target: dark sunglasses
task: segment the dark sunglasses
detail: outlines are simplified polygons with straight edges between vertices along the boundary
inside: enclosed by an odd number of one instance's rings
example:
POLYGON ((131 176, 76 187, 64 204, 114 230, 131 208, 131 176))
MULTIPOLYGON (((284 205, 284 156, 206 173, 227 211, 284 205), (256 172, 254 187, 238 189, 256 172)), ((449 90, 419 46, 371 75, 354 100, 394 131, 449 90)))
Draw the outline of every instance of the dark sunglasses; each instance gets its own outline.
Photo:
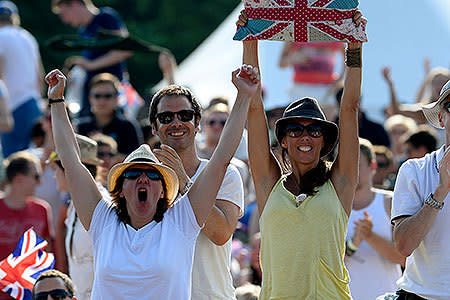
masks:
POLYGON ((195 114, 194 110, 181 110, 177 112, 175 112, 167 111, 159 113, 156 116, 160 123, 165 124, 170 124, 175 118, 175 114, 179 120, 183 122, 188 122, 192 120, 195 114))
POLYGON ((301 124, 296 123, 294 124, 290 124, 286 126, 285 130, 285 134, 290 137, 300 137, 303 133, 306 128, 308 135, 314 138, 317 138, 323 135, 323 129, 321 125, 317 124, 310 124, 305 126, 301 124))
POLYGON ((158 172, 154 170, 150 169, 142 169, 136 170, 128 170, 124 172, 122 176, 127 179, 129 179, 133 180, 139 178, 144 172, 148 178, 155 181, 158 180, 162 180, 161 174, 158 172))
POLYGON ((450 112, 450 102, 446 102, 448 103, 443 104, 443 108, 448 112, 450 112))
POLYGON ((111 158, 115 156, 115 154, 111 152, 108 152, 98 151, 97 156, 100 158, 108 157, 111 158))
POLYGON ((212 119, 208 121, 207 120, 207 124, 212 127, 213 126, 217 124, 221 125, 223 127, 225 126, 226 120, 216 120, 212 119))
POLYGON ((61 300, 65 298, 66 297, 72 297, 72 295, 68 292, 62 289, 55 289, 48 292, 42 292, 35 295, 33 299, 36 300, 47 300, 48 296, 49 294, 53 300, 61 300))
POLYGON ((102 98, 107 99, 111 99, 117 95, 113 93, 103 93, 105 94, 98 93, 94 93, 90 95, 92 96, 90 97, 94 97, 92 98, 96 99, 102 98))

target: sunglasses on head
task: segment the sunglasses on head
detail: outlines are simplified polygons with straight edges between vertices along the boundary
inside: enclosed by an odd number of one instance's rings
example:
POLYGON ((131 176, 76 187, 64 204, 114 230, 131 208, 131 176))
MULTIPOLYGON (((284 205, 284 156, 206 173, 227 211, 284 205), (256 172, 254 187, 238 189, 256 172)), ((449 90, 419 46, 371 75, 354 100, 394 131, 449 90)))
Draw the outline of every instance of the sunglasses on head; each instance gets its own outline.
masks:
POLYGON ((48 296, 49 294, 53 300, 62 300, 67 297, 72 297, 72 295, 68 292, 62 289, 56 289, 46 292, 37 293, 34 297, 33 300, 47 300, 48 296))
POLYGON ((162 180, 161 174, 155 170, 149 169, 130 169, 132 170, 128 170, 123 173, 123 177, 127 179, 133 180, 139 178, 144 172, 148 178, 155 181, 158 180, 162 180))
POLYGON ((165 124, 169 124, 175 119, 175 115, 180 121, 185 122, 193 121, 192 120, 195 114, 194 110, 181 110, 177 112, 175 112, 167 111, 159 113, 156 116, 160 123, 165 124))
POLYGON ((113 93, 94 93, 90 95, 92 96, 90 97, 94 97, 92 98, 96 99, 102 98, 107 99, 111 99, 117 95, 113 93))
POLYGON ((323 129, 321 125, 317 124, 313 124, 305 125, 307 126, 297 123, 293 123, 295 124, 290 124, 286 126, 285 130, 285 134, 290 137, 300 137, 303 133, 305 129, 310 137, 317 138, 323 135, 323 129))
POLYGON ((207 123, 209 126, 213 126, 217 124, 221 125, 223 127, 225 126, 226 120, 220 120, 210 119, 212 120, 208 120, 207 123))

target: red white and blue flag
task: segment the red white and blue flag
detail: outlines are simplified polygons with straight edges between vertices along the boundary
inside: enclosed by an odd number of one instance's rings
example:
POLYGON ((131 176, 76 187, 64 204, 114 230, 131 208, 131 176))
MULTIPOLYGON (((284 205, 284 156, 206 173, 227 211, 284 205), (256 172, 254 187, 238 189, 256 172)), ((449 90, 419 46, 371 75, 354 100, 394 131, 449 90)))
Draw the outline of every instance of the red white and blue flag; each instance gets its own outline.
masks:
POLYGON ((245 7, 245 11, 249 19, 245 27, 239 27, 233 39, 236 40, 272 40, 306 42, 334 42, 338 41, 347 42, 367 42, 367 37, 365 31, 365 25, 362 21, 358 27, 353 23, 352 17, 356 10, 358 5, 358 0, 244 0, 245 7))
POLYGON ((37 278, 41 273, 49 269, 53 269, 55 260, 53 254, 42 251, 49 243, 41 238, 30 227, 23 235, 20 239, 13 252, 7 258, 0 262, 0 289, 4 292, 8 293, 12 298, 23 300, 32 300, 32 289, 37 278))

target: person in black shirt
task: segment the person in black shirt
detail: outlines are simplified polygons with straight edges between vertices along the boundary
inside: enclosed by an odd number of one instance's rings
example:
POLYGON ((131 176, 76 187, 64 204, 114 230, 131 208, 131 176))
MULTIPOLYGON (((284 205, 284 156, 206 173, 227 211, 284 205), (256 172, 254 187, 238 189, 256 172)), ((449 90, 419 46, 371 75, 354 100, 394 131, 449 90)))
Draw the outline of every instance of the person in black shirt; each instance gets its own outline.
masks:
POLYGON ((90 136, 99 132, 112 137, 117 142, 119 155, 125 156, 137 148, 143 142, 143 138, 141 130, 136 121, 125 117, 124 115, 117 110, 118 102, 118 90, 120 83, 118 79, 113 75, 108 73, 103 73, 95 76, 91 81, 89 85, 89 100, 91 107, 91 115, 81 118, 75 123, 78 133, 86 136, 90 136))

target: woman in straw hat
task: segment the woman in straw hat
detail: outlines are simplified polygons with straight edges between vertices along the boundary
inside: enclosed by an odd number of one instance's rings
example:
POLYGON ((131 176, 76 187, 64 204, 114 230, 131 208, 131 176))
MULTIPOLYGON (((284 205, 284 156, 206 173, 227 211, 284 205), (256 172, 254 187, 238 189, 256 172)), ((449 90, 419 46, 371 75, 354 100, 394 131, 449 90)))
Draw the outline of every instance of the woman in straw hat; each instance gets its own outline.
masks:
POLYGON ((94 249, 95 277, 92 295, 92 299, 190 299, 191 273, 195 241, 211 209, 229 163, 240 141, 251 96, 256 92, 259 82, 255 74, 241 77, 237 74, 247 71, 242 68, 232 72, 232 80, 238 91, 235 104, 223 132, 223 137, 210 161, 185 195, 188 199, 173 202, 179 192, 178 180, 174 171, 159 162, 147 145, 142 145, 128 156, 123 162, 112 167, 108 176, 108 187, 113 201, 109 201, 99 191, 92 177, 80 161, 72 127, 69 122, 64 105, 63 95, 66 78, 59 70, 53 70, 46 77, 46 81, 49 85, 48 95, 51 106, 52 122, 56 148, 61 159, 74 205, 81 222, 91 235, 94 249))
MULTIPOLYGON (((282 148, 281 166, 270 150, 268 131, 260 93, 256 93, 250 106, 248 117, 249 145, 249 158, 255 185, 261 230, 261 260, 263 273, 261 299, 351 299, 348 283, 349 277, 344 265, 345 240, 348 217, 351 211, 357 182, 359 149, 358 140, 358 114, 361 80, 361 43, 349 43, 346 52, 346 72, 344 92, 340 109, 340 134, 337 126, 326 119, 317 101, 311 98, 303 98, 295 101, 286 108, 281 119, 276 122, 275 130, 276 136, 282 148), (334 163, 325 161, 326 156, 330 153, 339 139, 339 152, 334 163)), ((243 59, 245 64, 258 65, 257 41, 245 41, 243 59)), ((237 22, 237 26, 245 26, 248 19, 244 11, 237 22)), ((364 20, 358 11, 352 18, 357 25, 364 20)))
MULTIPOLYGON (((58 224, 57 233, 57 245, 60 255, 64 255, 64 248, 67 259, 69 269, 68 273, 72 279, 76 287, 76 295, 78 300, 90 300, 94 278, 94 263, 92 242, 88 233, 80 222, 73 203, 70 199, 68 205, 61 205, 59 215, 61 220, 58 224), (64 228, 67 230, 64 234, 64 228)), ((96 178, 97 172, 97 166, 101 165, 103 161, 97 157, 97 143, 88 137, 76 134, 76 139, 80 152, 80 159, 93 178, 96 178)), ((60 158, 56 152, 52 152, 46 162, 54 171, 58 190, 68 192, 68 185, 60 158)), ((102 195, 108 195, 108 191, 97 181, 97 185, 102 195)))

